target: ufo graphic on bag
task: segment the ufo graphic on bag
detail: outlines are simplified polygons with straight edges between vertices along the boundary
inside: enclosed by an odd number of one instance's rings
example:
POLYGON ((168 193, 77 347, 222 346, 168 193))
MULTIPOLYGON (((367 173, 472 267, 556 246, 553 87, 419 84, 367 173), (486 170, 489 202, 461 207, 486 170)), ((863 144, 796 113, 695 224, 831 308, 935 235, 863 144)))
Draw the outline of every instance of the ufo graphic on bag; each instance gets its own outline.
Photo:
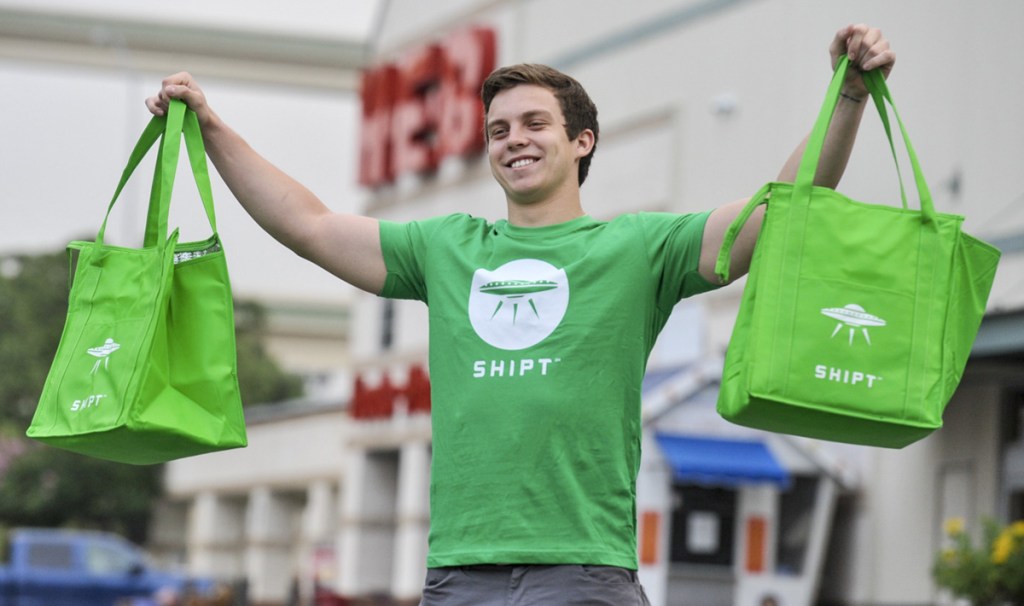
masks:
POLYGON ((822 308, 821 313, 826 316, 839 321, 831 335, 833 337, 845 326, 849 328, 849 345, 853 344, 856 329, 860 328, 867 344, 872 345, 867 327, 881 327, 886 325, 886 321, 880 317, 867 313, 864 308, 856 304, 849 304, 840 308, 822 308))
POLYGON ((122 346, 117 343, 111 338, 107 338, 105 342, 100 346, 88 349, 87 352, 88 354, 98 358, 92 368, 90 374, 96 374, 102 362, 105 369, 109 369, 109 356, 122 346))

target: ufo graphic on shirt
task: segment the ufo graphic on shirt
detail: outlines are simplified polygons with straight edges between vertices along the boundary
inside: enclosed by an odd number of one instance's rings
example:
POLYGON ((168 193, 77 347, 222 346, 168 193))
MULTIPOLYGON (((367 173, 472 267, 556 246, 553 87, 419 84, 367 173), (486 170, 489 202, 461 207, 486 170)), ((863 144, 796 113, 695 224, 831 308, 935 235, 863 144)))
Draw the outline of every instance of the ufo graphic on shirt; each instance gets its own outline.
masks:
POLYGON ((853 344, 856 329, 860 328, 867 343, 871 346, 871 341, 867 328, 886 326, 886 321, 878 316, 868 313, 858 304, 849 304, 843 307, 821 308, 822 314, 839 322, 830 336, 834 337, 844 326, 849 327, 849 345, 853 344))
POLYGON ((499 300, 491 316, 493 319, 506 303, 511 303, 513 307, 513 325, 518 317, 518 300, 525 298, 535 316, 540 317, 534 299, 530 295, 558 288, 557 283, 549 280, 499 280, 489 282, 480 287, 479 291, 483 293, 498 296, 499 300))
POLYGON ((501 280, 487 283, 480 287, 480 291, 485 293, 498 295, 509 298, 517 298, 525 295, 554 289, 558 287, 557 283, 547 280, 501 280))
POLYGON ((518 259, 493 269, 479 269, 475 271, 471 283, 468 309, 470 322, 476 333, 488 344, 504 350, 520 350, 537 344, 549 336, 561 322, 568 307, 569 285, 565 271, 546 262, 534 259, 518 259))

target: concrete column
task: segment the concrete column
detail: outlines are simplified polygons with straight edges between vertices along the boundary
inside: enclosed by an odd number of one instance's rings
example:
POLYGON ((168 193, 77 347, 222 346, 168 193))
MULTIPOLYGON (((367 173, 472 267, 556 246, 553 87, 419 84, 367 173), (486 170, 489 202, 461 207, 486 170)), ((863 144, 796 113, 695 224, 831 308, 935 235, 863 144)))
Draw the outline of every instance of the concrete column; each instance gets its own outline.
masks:
POLYGON ((734 568, 737 580, 733 603, 737 606, 758 605, 763 596, 774 595, 781 603, 796 606, 807 606, 801 602, 794 602, 787 597, 793 591, 784 580, 775 575, 779 517, 779 489, 772 485, 748 485, 740 488, 737 510, 734 568))
POLYGON ((302 515, 302 526, 300 546, 300 589, 303 596, 312 596, 314 592, 314 581, 333 588, 336 575, 336 545, 337 521, 339 508, 332 483, 326 480, 316 480, 309 485, 306 495, 306 505, 302 515), (329 562, 333 564, 327 568, 329 562))
POLYGON ((397 493, 398 457, 395 451, 352 450, 346 461, 345 484, 339 533, 338 590, 344 596, 360 596, 378 592, 390 593, 394 553, 394 531, 397 493))
POLYGON ((148 549, 155 562, 166 568, 179 568, 187 565, 188 551, 188 519, 190 502, 161 499, 154 507, 149 530, 148 549))
POLYGON ((669 557, 673 479, 672 469, 664 459, 651 431, 644 431, 642 449, 643 455, 636 485, 638 518, 637 523, 639 558, 639 578, 652 605, 662 605, 667 603, 668 579, 670 566, 669 557))
POLYGON ((870 596, 871 603, 925 603, 932 598, 932 582, 929 570, 931 564, 934 521, 936 516, 935 467, 934 441, 923 440, 900 450, 879 450, 875 455, 876 465, 872 475, 872 483, 865 496, 866 505, 871 508, 873 536, 870 543, 875 547, 872 574, 874 594, 870 596))
POLYGON ((421 595, 426 563, 429 522, 429 503, 430 453, 428 444, 424 442, 409 442, 402 446, 399 459, 397 494, 397 525, 395 537, 395 557, 392 582, 392 595, 399 599, 414 599, 421 595))
POLYGON ((305 499, 304 494, 293 494, 276 492, 266 487, 258 487, 251 491, 246 519, 246 571, 249 582, 249 598, 254 603, 281 603, 286 599, 293 580, 299 576, 298 553, 302 511, 305 499))
POLYGON ((188 531, 189 569, 193 574, 211 576, 227 580, 233 580, 244 576, 242 552, 243 546, 244 514, 244 500, 237 497, 224 497, 211 492, 205 492, 198 494, 189 512, 188 531))
POLYGON ((779 491, 775 485, 761 484, 743 486, 739 492, 737 523, 736 565, 738 574, 743 575, 750 574, 746 569, 749 562, 761 561, 763 573, 771 574, 775 569, 776 562, 779 509, 779 491), (763 523, 764 527, 760 545, 751 544, 752 537, 749 532, 754 524, 763 523), (758 555, 752 551, 760 546, 762 550, 758 555))
POLYGON ((336 530, 337 506, 333 486, 328 480, 317 480, 310 484, 307 490, 307 503, 303 514, 302 531, 302 536, 305 542, 311 545, 326 543, 331 541, 336 530))

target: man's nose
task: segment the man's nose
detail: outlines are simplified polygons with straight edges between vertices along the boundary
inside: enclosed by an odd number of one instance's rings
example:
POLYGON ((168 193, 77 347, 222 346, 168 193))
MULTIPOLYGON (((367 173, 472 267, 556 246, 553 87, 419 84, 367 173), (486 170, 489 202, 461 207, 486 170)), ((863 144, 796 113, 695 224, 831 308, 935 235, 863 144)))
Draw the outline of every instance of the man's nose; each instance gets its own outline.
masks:
POLYGON ((525 134, 526 132, 524 128, 515 126, 514 125, 509 128, 509 132, 506 138, 506 144, 511 150, 526 145, 527 141, 525 134))

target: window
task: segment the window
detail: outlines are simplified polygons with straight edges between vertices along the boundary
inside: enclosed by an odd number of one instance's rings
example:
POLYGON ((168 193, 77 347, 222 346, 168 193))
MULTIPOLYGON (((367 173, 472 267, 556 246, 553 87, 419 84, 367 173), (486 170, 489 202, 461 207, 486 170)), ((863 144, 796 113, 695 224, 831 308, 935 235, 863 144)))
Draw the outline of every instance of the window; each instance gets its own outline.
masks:
POLYGON ((1004 429, 1004 438, 1006 442, 1011 444, 1020 441, 1024 441, 1024 392, 1011 392, 1006 395, 1006 404, 1004 408, 1004 416, 1002 426, 1004 429))
POLYGON ((780 572, 792 574, 802 574, 806 552, 811 533, 819 479, 813 476, 794 476, 792 486, 787 490, 781 493, 779 519, 779 532, 777 548, 777 567, 780 572))
POLYGON ((1018 489, 1011 492, 1009 496, 1009 520, 1024 520, 1024 489, 1018 489))
POLYGON ((1006 514, 1010 521, 1024 519, 1024 391, 1014 390, 1005 392, 1001 421, 1003 444, 1002 442, 1003 476, 1006 514))
POLYGON ((674 563, 731 566, 733 562, 737 495, 735 490, 731 489, 676 485, 674 488, 670 550, 670 560, 674 563))
POLYGON ((86 567, 91 574, 98 575, 127 574, 140 562, 133 552, 115 544, 90 544, 86 551, 86 567))
POLYGON ((65 569, 71 569, 73 566, 73 556, 71 546, 66 544, 36 543, 30 545, 28 549, 28 565, 32 568, 65 569))
POLYGON ((384 299, 382 304, 381 335, 380 344, 382 350, 388 350, 392 347, 394 339, 395 309, 395 302, 391 299, 384 299))

